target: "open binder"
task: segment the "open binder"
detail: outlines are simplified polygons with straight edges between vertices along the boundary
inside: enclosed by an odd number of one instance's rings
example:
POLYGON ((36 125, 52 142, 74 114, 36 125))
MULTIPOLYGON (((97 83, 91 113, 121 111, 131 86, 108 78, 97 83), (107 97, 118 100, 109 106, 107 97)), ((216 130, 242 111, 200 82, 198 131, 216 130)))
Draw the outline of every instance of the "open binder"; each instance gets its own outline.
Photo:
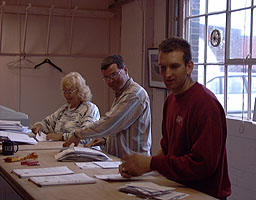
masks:
POLYGON ((58 161, 70 161, 83 162, 100 161, 113 160, 101 151, 86 147, 72 147, 62 151, 55 155, 55 159, 58 161))

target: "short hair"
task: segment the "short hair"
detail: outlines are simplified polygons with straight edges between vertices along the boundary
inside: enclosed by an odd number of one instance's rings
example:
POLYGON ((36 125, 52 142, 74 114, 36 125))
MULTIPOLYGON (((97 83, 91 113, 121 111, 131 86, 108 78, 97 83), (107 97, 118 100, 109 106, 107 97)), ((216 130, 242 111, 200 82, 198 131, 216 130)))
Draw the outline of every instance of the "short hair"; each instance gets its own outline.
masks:
POLYGON ((70 72, 61 79, 61 88, 62 90, 65 85, 68 89, 69 88, 73 87, 78 90, 78 95, 83 102, 86 101, 90 101, 92 98, 92 94, 90 89, 88 85, 86 85, 86 81, 85 80, 80 73, 76 72, 70 72))
POLYGON ((110 56, 109 56, 103 59, 102 63, 101 64, 101 70, 106 70, 110 65, 115 64, 117 65, 118 69, 123 69, 125 65, 123 59, 120 55, 112 55, 110 56))
POLYGON ((192 60, 191 48, 189 43, 187 41, 182 38, 176 37, 171 37, 173 38, 169 38, 161 42, 161 44, 159 46, 159 52, 167 53, 172 52, 178 50, 182 51, 184 53, 183 57, 185 64, 189 64, 187 63, 192 60))

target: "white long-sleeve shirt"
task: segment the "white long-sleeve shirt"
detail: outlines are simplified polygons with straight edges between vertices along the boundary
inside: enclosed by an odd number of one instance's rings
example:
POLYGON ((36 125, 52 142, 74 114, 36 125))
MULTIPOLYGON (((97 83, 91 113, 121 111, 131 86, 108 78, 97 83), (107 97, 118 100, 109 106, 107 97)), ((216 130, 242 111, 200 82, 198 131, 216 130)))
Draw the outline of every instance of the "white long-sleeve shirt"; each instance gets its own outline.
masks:
MULTIPOLYGON (((69 104, 66 104, 61 107, 55 112, 48 116, 39 123, 41 123, 43 128, 43 132, 47 133, 54 132, 58 133, 62 133, 63 135, 64 140, 67 140, 72 134, 72 133, 75 129, 88 127, 91 123, 96 121, 100 119, 100 114, 99 110, 97 106, 91 102, 86 101, 82 103, 75 108, 70 109, 70 108, 69 104)), ((89 139, 87 139, 88 143, 89 139)))
POLYGON ((111 154, 120 158, 127 154, 134 152, 139 152, 150 156, 151 140, 151 122, 150 101, 147 93, 145 89, 135 82, 130 78, 125 85, 121 92, 119 96, 116 97, 109 112, 106 113, 105 116, 100 118, 100 120, 92 124, 87 128, 80 130, 76 130, 76 136, 80 138, 80 139, 104 137, 108 136, 107 141, 107 152, 111 154))

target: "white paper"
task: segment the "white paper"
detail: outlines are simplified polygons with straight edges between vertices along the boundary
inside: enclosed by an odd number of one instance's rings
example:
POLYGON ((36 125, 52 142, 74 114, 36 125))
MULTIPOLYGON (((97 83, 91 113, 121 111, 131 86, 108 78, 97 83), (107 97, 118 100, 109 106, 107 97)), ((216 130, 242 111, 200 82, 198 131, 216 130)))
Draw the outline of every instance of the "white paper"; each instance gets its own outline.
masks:
POLYGON ((120 161, 95 161, 94 163, 104 169, 118 168, 119 166, 122 162, 120 161))
POLYGON ((168 194, 162 195, 155 197, 154 198, 158 200, 175 200, 182 199, 190 195, 188 194, 174 191, 168 194))
POLYGON ((21 122, 19 121, 5 120, 0 120, 0 126, 4 125, 7 126, 21 126, 21 122))
POLYGON ((36 137, 37 141, 43 142, 41 141, 47 141, 46 136, 46 134, 42 132, 39 134, 37 132, 36 137))
POLYGON ((108 174, 100 175, 96 175, 94 176, 98 179, 104 180, 117 181, 127 181, 138 180, 142 180, 154 178, 154 177, 146 175, 128 178, 122 177, 120 173, 116 174, 108 174))
POLYGON ((173 191, 176 189, 172 187, 161 186, 151 182, 133 182, 131 183, 130 183, 120 187, 119 189, 120 191, 136 195, 142 197, 142 198, 164 200, 175 200, 184 198, 189 195, 184 193, 173 191))
POLYGON ((60 175, 69 174, 73 174, 74 172, 67 167, 65 166, 62 166, 58 167, 51 167, 45 168, 23 169, 15 169, 11 171, 16 174, 21 178, 31 177, 38 176, 47 176, 60 175))
POLYGON ((78 162, 80 163, 75 163, 79 168, 84 169, 90 169, 99 168, 101 167, 97 165, 92 162, 78 162))
POLYGON ((9 138, 9 140, 13 141, 14 142, 18 142, 30 144, 37 144, 37 141, 33 138, 32 138, 25 134, 15 133, 8 132, 4 131, 0 131, 0 137, 9 138))
POLYGON ((34 177, 30 177, 29 180, 40 186, 60 185, 69 184, 89 184, 96 183, 96 180, 90 177, 83 173, 75 173, 77 174, 66 175, 52 176, 34 177))
POLYGON ((107 156, 107 155, 100 151, 96 150, 86 147, 72 147, 62 151, 55 155, 55 159, 59 161, 74 161, 83 162, 98 161, 113 160, 107 156))

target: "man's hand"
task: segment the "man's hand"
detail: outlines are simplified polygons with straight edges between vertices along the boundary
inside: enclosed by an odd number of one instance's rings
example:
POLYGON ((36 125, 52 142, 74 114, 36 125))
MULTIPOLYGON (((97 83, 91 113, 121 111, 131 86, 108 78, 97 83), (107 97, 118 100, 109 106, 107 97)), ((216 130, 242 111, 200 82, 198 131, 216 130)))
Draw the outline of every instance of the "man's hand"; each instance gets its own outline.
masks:
POLYGON ((77 139, 73 134, 73 136, 64 143, 63 142, 63 147, 69 147, 73 142, 75 146, 79 146, 78 145, 80 141, 81 140, 77 139))
POLYGON ((128 178, 129 178, 132 176, 139 176, 147 172, 149 172, 151 171, 150 167, 151 157, 149 156, 140 155, 136 154, 131 154, 133 155, 128 155, 123 158, 123 162, 122 163, 119 167, 119 171, 122 176, 128 178))
POLYGON ((53 133, 48 133, 46 136, 46 138, 47 140, 60 141, 62 140, 62 133, 57 133, 51 132, 53 133))
POLYGON ((93 139, 90 143, 85 145, 85 147, 87 147, 100 146, 105 144, 105 139, 103 138, 96 138, 98 139, 93 139))

